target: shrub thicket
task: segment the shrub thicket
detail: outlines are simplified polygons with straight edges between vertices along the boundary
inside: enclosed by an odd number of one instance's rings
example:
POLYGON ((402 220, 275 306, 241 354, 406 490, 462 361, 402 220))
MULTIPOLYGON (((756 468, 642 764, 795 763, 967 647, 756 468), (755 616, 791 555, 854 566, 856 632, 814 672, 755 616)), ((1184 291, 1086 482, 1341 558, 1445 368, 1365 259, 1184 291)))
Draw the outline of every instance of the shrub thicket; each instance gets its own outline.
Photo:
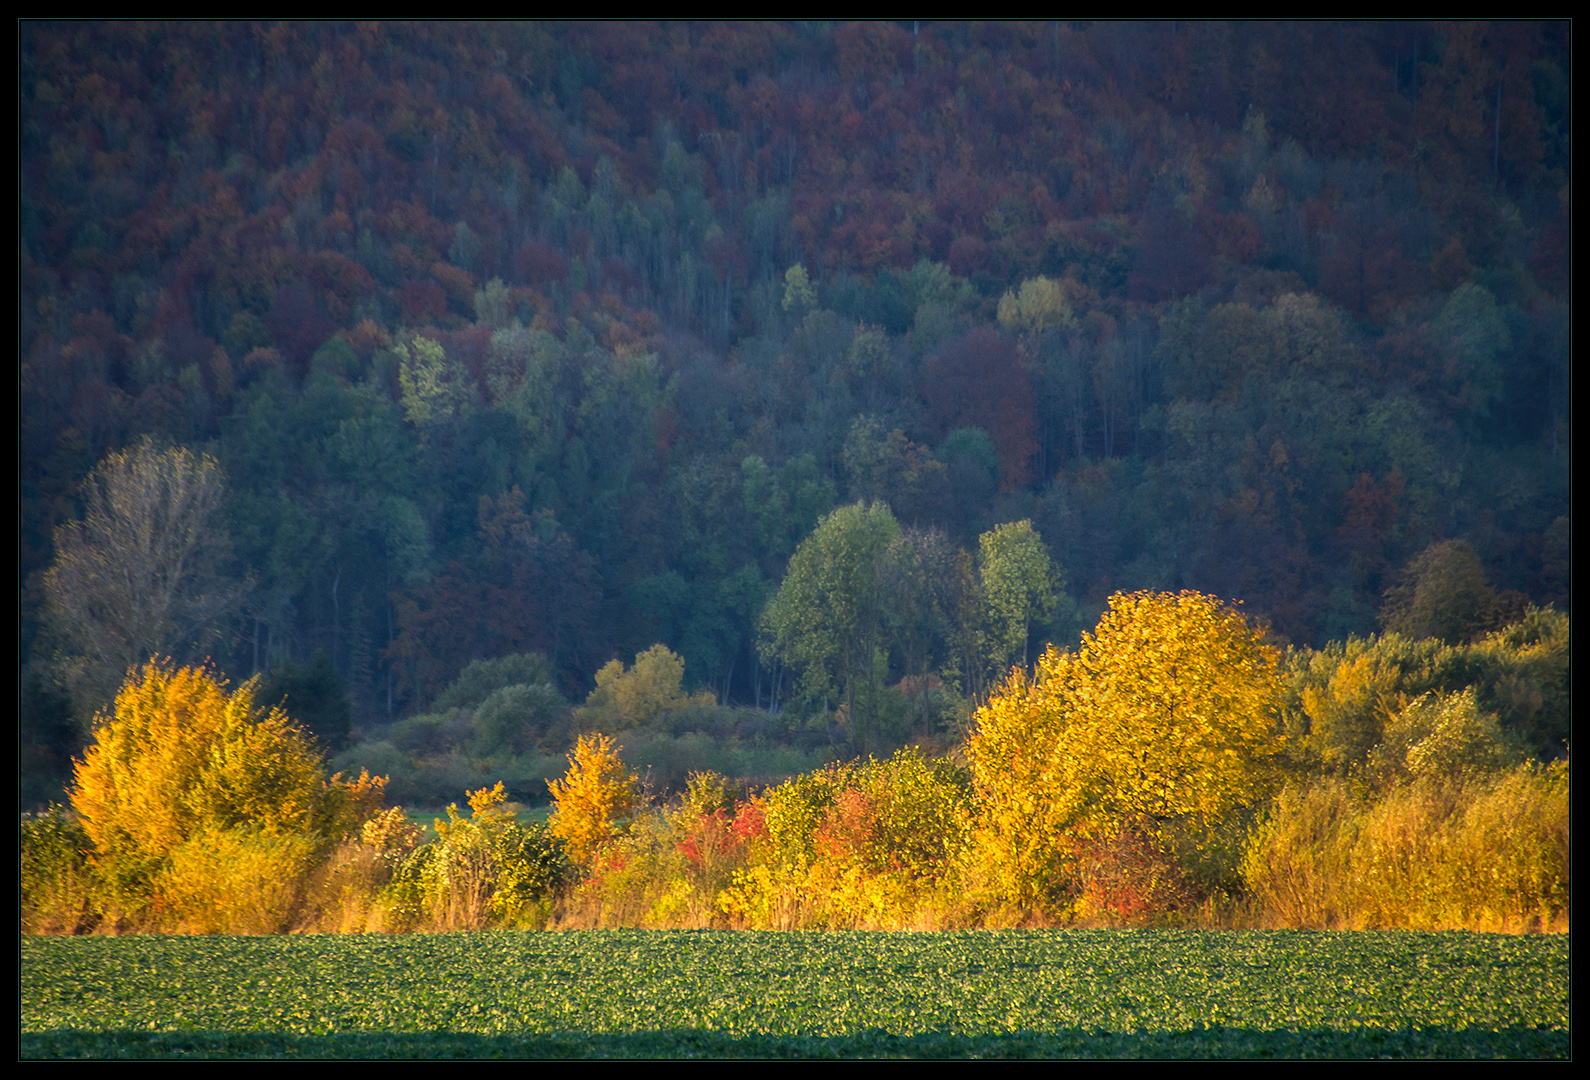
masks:
POLYGON ((438 840, 421 846, 413 845, 413 834, 395 819, 378 819, 366 831, 366 843, 388 852, 393 874, 381 898, 389 929, 469 930, 490 926, 541 927, 551 918, 551 899, 569 872, 562 842, 541 823, 520 824, 506 804, 506 791, 500 783, 469 793, 470 816, 463 816, 455 803, 447 808, 447 817, 434 822, 438 840))
POLYGON ((256 709, 253 680, 228 694, 224 680, 201 668, 176 668, 152 661, 124 685, 111 711, 96 718, 93 741, 77 768, 71 803, 93 847, 92 859, 100 885, 98 900, 110 918, 135 925, 205 931, 234 928, 260 933, 287 928, 295 917, 309 873, 320 859, 380 803, 382 783, 365 776, 351 784, 327 775, 313 742, 278 709, 256 709))
POLYGON ((21 815, 19 846, 20 866, 19 894, 21 927, 24 932, 73 934, 88 931, 97 924, 91 862, 94 846, 79 820, 58 805, 43 813, 21 815))
MULTIPOLYGON (((809 770, 762 788, 697 769, 673 802, 655 806, 609 736, 580 736, 562 779, 549 782, 555 803, 549 823, 522 819, 502 782, 470 792, 468 815, 450 805, 430 841, 399 807, 380 811, 381 781, 327 779, 311 741, 276 710, 255 709, 250 682, 232 693, 211 673, 152 663, 127 682, 79 768, 72 809, 22 819, 22 929, 33 932, 146 929, 204 932, 348 931, 565 926, 926 929, 979 925, 1204 923, 1343 928, 1566 929, 1569 912, 1569 761, 1542 762, 1532 732, 1555 729, 1567 699, 1567 619, 1546 611, 1468 645, 1386 636, 1289 656, 1285 666, 1240 614, 1202 595, 1120 595, 1075 655, 1049 651, 1031 677, 1018 669, 977 715, 966 759, 912 750, 809 770)), ((502 695, 546 683, 497 685, 525 663, 471 667, 453 712, 482 711, 502 695)))
MULTIPOLYGON (((1176 853, 1196 864, 1218 849, 1230 818, 1261 805, 1272 789, 1280 709, 1276 654, 1240 614, 1208 596, 1187 594, 1116 594, 1094 633, 1085 635, 1076 655, 1049 649, 1032 679, 1019 669, 979 714, 968 748, 981 802, 977 837, 984 863, 1003 899, 1019 908, 1064 917, 1082 897, 1085 862, 1098 882, 1120 877, 1117 870, 1146 860, 1144 885, 1166 898, 1180 891, 1164 887, 1176 874, 1176 853)), ((1119 885, 1110 885, 1111 899, 1093 898, 1099 908, 1140 905, 1118 897, 1119 885)))
POLYGON ((1288 786, 1255 834, 1243 867, 1253 919, 1263 925, 1336 929, 1394 928, 1518 931, 1567 929, 1569 906, 1570 815, 1568 762, 1564 760, 1545 766, 1530 762, 1497 772, 1419 777, 1373 793, 1335 776, 1288 786))

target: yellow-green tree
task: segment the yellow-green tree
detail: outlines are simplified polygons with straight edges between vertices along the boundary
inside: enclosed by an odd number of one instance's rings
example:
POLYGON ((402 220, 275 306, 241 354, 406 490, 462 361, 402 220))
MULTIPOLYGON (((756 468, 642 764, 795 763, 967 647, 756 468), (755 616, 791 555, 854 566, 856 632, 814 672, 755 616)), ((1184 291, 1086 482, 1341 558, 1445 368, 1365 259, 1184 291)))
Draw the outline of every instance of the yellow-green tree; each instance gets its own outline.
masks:
POLYGON ((1024 281, 1019 290, 1006 291, 997 308, 997 320, 1004 326, 1030 335, 1045 331, 1066 329, 1075 323, 1075 318, 1062 285, 1054 280, 1041 276, 1024 281))
POLYGON ((614 739, 601 735, 578 737, 575 751, 569 755, 570 767, 563 781, 548 781, 554 800, 554 808, 549 824, 552 834, 564 841, 570 862, 589 867, 601 848, 620 835, 625 820, 635 812, 641 802, 639 780, 622 765, 614 739))
POLYGON ((1206 595, 1147 593, 1116 594, 1094 632, 1085 635, 1075 655, 1049 649, 1032 680, 1017 673, 979 714, 969 749, 982 802, 981 835, 1010 900, 1041 904, 1064 890, 1076 844, 1106 839, 1125 825, 1163 843, 1170 832, 1200 840, 1240 809, 1252 806, 1270 794, 1280 693, 1277 654, 1239 612, 1206 595))
POLYGON ((596 686, 578 717, 583 726, 611 731, 645 726, 667 712, 693 705, 716 705, 716 699, 708 690, 689 696, 682 691, 685 660, 660 643, 636 655, 633 666, 626 670, 621 661, 612 660, 595 674, 596 686))
POLYGON ((786 287, 782 305, 785 311, 792 311, 797 315, 806 310, 815 308, 818 302, 817 294, 811 284, 808 273, 803 264, 798 263, 788 268, 785 275, 786 287))
POLYGON ((1000 525, 980 537, 980 574, 989 635, 989 658, 999 672, 1017 659, 1025 667, 1028 661, 1031 626, 1044 624, 1053 614, 1065 579, 1051 561, 1036 530, 1028 520, 1000 525))
POLYGON ((412 340, 412 347, 399 342, 391 348, 399 360, 399 380, 404 415, 412 423, 419 427, 448 418, 468 407, 470 393, 457 364, 448 358, 442 345, 434 340, 416 335, 412 340))

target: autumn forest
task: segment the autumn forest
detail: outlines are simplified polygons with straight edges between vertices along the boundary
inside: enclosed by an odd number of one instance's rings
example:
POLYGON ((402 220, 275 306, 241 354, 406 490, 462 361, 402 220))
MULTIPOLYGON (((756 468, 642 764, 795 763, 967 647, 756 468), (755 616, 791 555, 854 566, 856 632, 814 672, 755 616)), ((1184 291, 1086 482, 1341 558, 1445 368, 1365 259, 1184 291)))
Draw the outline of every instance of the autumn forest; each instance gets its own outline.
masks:
MULTIPOLYGON (((1007 909, 1075 917, 1079 865, 1100 919, 1262 893, 1281 911, 1303 821, 1384 805, 1440 773, 1477 806, 1565 796, 1569 730, 1571 41, 1568 23, 145 24, 19 24, 19 676, 22 809, 63 801, 105 711, 198 665, 260 707, 280 705, 343 776, 385 776, 388 801, 478 804, 437 827, 461 837, 574 785, 695 810, 676 842, 727 851, 797 803, 809 811, 802 866, 888 824, 856 824, 897 794, 964 811, 1007 909), (1135 793, 1084 772, 1131 742, 1112 727, 1054 729, 1074 765, 1034 765, 1020 750, 1053 717, 1101 717, 1159 674, 1117 669, 1133 648, 1202 634, 1212 643, 1163 679, 1231 678, 1207 708, 1231 719, 1210 759, 1247 763, 1197 796, 1135 793), (1036 828, 993 778, 1030 770, 1044 790, 1114 791, 1036 828), (1135 859, 1182 867, 1163 896, 1121 868, 1135 859), (1293 800, 1266 841, 1250 829, 1269 798, 1293 800), (1131 878, 1132 901, 1110 900, 1109 873, 1131 878)), ((779 925, 780 879, 724 873, 704 909, 656 924, 779 925)), ((382 851, 413 851, 407 824, 377 814, 383 790, 345 779, 329 815, 382 851)), ((599 877, 601 843, 567 834, 558 857, 599 877)), ((1566 884, 1531 909, 1496 926, 1566 919, 1566 884)), ((916 891, 890 911, 931 907, 916 891)))

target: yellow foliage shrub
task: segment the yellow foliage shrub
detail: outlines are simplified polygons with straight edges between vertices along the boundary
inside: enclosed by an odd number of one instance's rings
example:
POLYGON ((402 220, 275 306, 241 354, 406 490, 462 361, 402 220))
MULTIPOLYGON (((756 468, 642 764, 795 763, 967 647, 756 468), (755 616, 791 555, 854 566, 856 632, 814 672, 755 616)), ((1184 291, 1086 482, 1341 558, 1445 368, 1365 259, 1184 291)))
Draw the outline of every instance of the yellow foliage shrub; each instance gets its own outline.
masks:
POLYGON ((463 817, 456 803, 447 806, 447 817, 433 820, 439 840, 432 846, 422 874, 421 886, 434 928, 444 930, 472 930, 485 926, 489 917, 498 873, 498 837, 513 821, 505 808, 506 790, 501 780, 492 787, 466 792, 472 816, 463 817))
POLYGON ((1278 655, 1240 613, 1205 595, 1116 594, 1094 632, 1084 635, 1077 654, 1048 650, 1030 680, 1019 669, 981 711, 968 747, 981 804, 977 839, 998 890, 1019 907, 1059 913, 1080 886, 1076 856, 1080 846, 1116 845, 1124 829, 1164 847, 1203 849, 1206 837, 1235 811, 1258 804, 1271 790, 1279 705, 1278 655))
POLYGON ((252 680, 229 694, 224 680, 203 669, 151 662, 124 684, 111 711, 96 718, 94 740, 76 766, 71 802, 94 846, 95 859, 109 886, 105 900, 113 916, 151 915, 156 919, 189 926, 196 910, 231 911, 216 897, 252 894, 249 911, 239 916, 250 929, 275 924, 292 905, 277 892, 294 888, 319 855, 379 805, 384 782, 365 775, 352 784, 328 777, 312 741, 278 709, 257 710, 252 680))
POLYGON ((1072 877, 1066 833, 1078 815, 1058 753, 1067 716, 1063 688, 1070 657, 1051 648, 1039 661, 1037 679, 1029 679, 1023 671, 1013 670, 1007 682, 976 715, 976 727, 967 745, 980 801, 975 841, 983 853, 984 868, 996 892, 1022 909, 1051 905, 1071 890, 1072 877))
POLYGON ((1332 929, 1400 928, 1430 930, 1520 931, 1566 929, 1569 907, 1570 817, 1567 761, 1544 766, 1528 762, 1500 772, 1417 779, 1355 798, 1348 781, 1327 777, 1283 792, 1250 844, 1244 868, 1256 920, 1266 925, 1332 929))
POLYGON ((787 930, 808 928, 816 922, 814 915, 815 908, 809 884, 809 867, 803 862, 778 862, 770 864, 758 864, 735 873, 732 885, 720 895, 719 905, 737 927, 759 930, 787 930))
POLYGON ((838 765, 797 777, 767 792, 762 803, 767 839, 763 852, 773 865, 740 868, 718 898, 719 907, 738 925, 756 929, 785 929, 797 926, 874 929, 921 928, 939 923, 950 907, 943 894, 954 891, 970 825, 970 790, 963 772, 947 760, 931 761, 906 748, 887 760, 838 765))
POLYGON ((621 833, 624 822, 640 805, 640 790, 637 778, 625 769, 619 758, 614 740, 603 735, 585 736, 581 735, 570 758, 570 768, 563 781, 548 781, 555 805, 549 824, 552 834, 564 841, 569 860, 579 866, 590 866, 597 852, 621 833))
POLYGON ((52 806, 46 813, 21 815, 19 835, 20 903, 20 922, 23 933, 71 934, 89 931, 96 921, 93 899, 92 844, 78 821, 59 806, 52 806))
POLYGON ((171 851, 155 882, 163 910, 162 922, 167 928, 189 933, 274 934, 291 930, 300 908, 308 878, 319 857, 317 836, 299 833, 279 834, 260 829, 238 828, 223 830, 204 828, 171 851))
POLYGON ((1324 687, 1306 686, 1302 692, 1302 706, 1310 721, 1309 743, 1327 767, 1340 768, 1359 762, 1382 739, 1387 720, 1406 704, 1406 695, 1401 692, 1402 672, 1373 653, 1366 652, 1339 663, 1324 687))

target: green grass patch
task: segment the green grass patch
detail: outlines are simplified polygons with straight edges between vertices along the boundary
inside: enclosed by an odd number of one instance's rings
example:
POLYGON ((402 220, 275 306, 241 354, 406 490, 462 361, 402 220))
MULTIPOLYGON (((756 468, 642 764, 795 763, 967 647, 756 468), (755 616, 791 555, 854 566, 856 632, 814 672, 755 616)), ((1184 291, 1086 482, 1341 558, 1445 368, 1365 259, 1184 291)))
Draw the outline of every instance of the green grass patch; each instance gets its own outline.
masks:
POLYGON ((24 938, 21 942, 21 1057, 856 1057, 1567 1057, 1571 1052, 1569 937, 1459 933, 1149 932, 780 933, 586 931, 387 936, 24 938))

